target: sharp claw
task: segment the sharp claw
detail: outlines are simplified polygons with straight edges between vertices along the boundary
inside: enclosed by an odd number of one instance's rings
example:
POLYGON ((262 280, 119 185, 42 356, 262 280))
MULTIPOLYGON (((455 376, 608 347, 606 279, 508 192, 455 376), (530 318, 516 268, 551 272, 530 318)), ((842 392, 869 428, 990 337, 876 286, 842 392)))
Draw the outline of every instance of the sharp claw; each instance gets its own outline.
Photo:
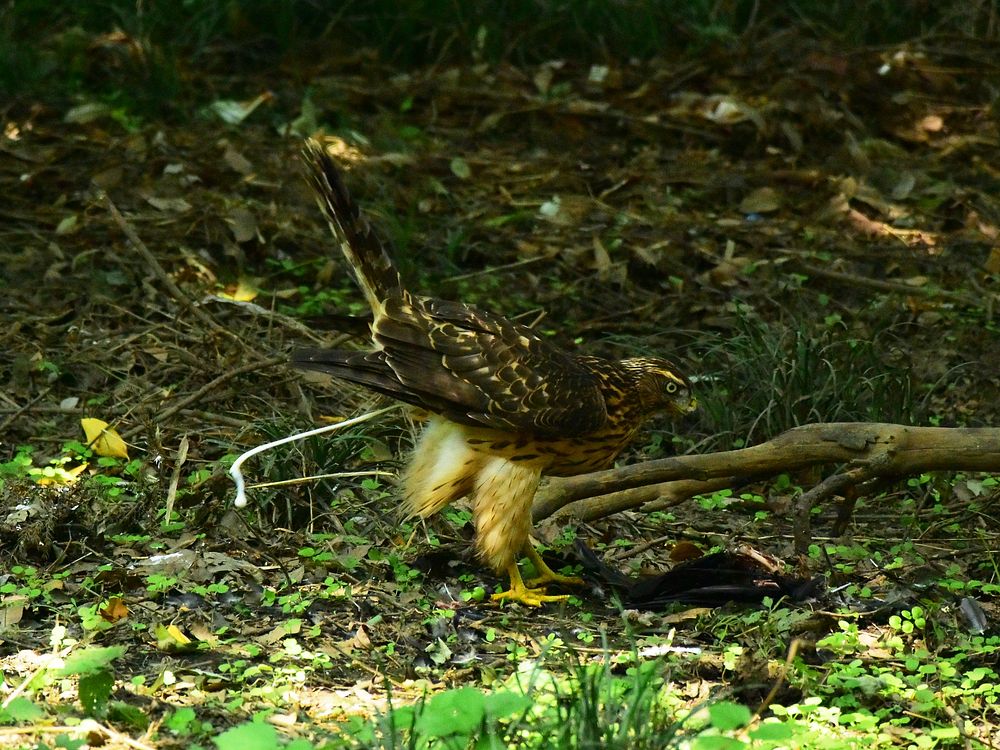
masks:
POLYGON ((525 548, 525 552, 538 574, 535 578, 529 580, 525 585, 531 588, 537 588, 550 583, 563 585, 580 586, 584 585, 584 581, 577 577, 563 575, 555 572, 547 565, 529 541, 525 548))
POLYGON ((538 607, 547 602, 559 602, 568 600, 568 595, 548 595, 544 589, 525 585, 515 562, 507 567, 510 578, 510 589, 492 595, 492 601, 507 601, 518 602, 528 606, 538 607))
POLYGON ((551 571, 550 574, 542 574, 525 582, 526 587, 531 588, 539 588, 551 583, 555 584, 573 586, 582 586, 586 583, 580 578, 572 576, 565 576, 551 571))
POLYGON ((570 597, 567 595, 550 595, 546 594, 544 589, 524 587, 518 588, 513 587, 506 591, 493 594, 491 598, 495 601, 505 601, 518 602, 527 606, 537 607, 547 602, 556 602, 565 601, 570 597))

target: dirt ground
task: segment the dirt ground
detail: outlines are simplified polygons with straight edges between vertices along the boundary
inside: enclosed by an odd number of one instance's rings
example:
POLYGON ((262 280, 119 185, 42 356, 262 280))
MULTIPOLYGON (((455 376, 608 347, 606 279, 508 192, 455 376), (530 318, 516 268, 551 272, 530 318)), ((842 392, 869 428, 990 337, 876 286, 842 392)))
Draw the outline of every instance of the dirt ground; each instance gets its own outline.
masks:
MULTIPOLYGON (((251 489, 249 509, 237 514, 226 466, 233 456, 262 442, 384 405, 366 392, 302 375, 284 364, 292 348, 348 340, 364 304, 333 244, 297 163, 302 137, 324 131, 340 146, 355 196, 393 243, 403 274, 419 292, 470 301, 535 325, 569 348, 605 355, 661 354, 682 360, 704 391, 702 412, 681 423, 656 422, 622 461, 758 443, 797 423, 851 418, 962 426, 998 426, 1000 343, 995 307, 1000 294, 1000 181, 995 94, 1000 68, 992 51, 943 39, 923 47, 850 52, 778 36, 753 57, 585 68, 570 63, 409 71, 388 70, 365 56, 324 63, 305 87, 280 79, 246 81, 247 101, 266 95, 242 123, 227 123, 208 110, 181 124, 130 122, 105 111, 7 111, 1 143, 0 460, 8 469, 0 496, 0 570, 45 570, 46 589, 2 636, 5 657, 47 647, 56 620, 97 642, 129 644, 128 669, 151 680, 167 666, 208 693, 255 684, 246 666, 291 635, 302 638, 321 662, 298 701, 316 716, 332 715, 336 691, 377 694, 385 675, 405 693, 418 677, 443 685, 489 684, 541 649, 548 634, 598 651, 602 626, 619 648, 639 634, 676 630, 675 643, 708 646, 713 640, 684 609, 641 616, 627 636, 605 586, 588 586, 574 603, 529 611, 487 601, 498 580, 472 556, 470 515, 460 507, 425 525, 399 524, 391 476, 413 440, 413 424, 398 410, 345 434, 277 449, 246 464, 249 481, 270 484, 323 473, 328 479, 251 489), (110 423, 128 444, 128 461, 79 460, 84 416, 110 423), (107 480, 36 483, 11 465, 28 454, 34 463, 107 480), (86 633, 74 608, 124 602, 128 615, 86 633), (173 625, 208 650, 175 649, 157 628, 173 625), (822 372, 833 396, 819 404, 813 372, 822 372), (176 516, 161 528, 168 496, 176 516), (795 357, 808 349, 815 371, 795 357), (772 374, 790 372, 777 391, 772 374)), ((584 524, 542 523, 537 532, 555 561, 574 565, 572 540, 582 539, 623 571, 662 571, 679 540, 707 549, 746 541, 774 555, 789 557, 788 489, 815 478, 791 476, 784 485, 756 485, 708 510, 694 501, 657 513, 629 512, 584 524)), ((995 503, 961 539, 943 522, 915 539, 912 520, 937 504, 962 524, 970 485, 930 479, 896 487, 858 509, 848 534, 857 545, 918 544, 925 564, 889 574, 875 565, 832 572, 831 582, 873 586, 883 594, 910 590, 946 560, 983 579, 982 556, 1000 532, 995 503)), ((708 656, 691 671, 694 701, 721 672, 708 656)), ((815 517, 817 540, 829 540, 833 507, 815 517)), ((764 665, 747 663, 735 683, 756 684, 764 665)), ((9 675, 29 668, 6 661, 9 675)), ((808 627, 830 628, 818 615, 808 627)))

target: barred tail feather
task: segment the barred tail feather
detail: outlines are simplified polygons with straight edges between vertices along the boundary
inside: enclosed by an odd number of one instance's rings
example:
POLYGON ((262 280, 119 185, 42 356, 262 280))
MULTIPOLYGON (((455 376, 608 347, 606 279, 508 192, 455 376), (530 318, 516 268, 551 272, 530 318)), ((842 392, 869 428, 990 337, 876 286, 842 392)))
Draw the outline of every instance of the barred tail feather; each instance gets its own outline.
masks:
POLYGON ((331 229, 355 275, 359 285, 373 311, 377 313, 382 303, 388 296, 401 293, 402 287, 399 274, 381 242, 351 197, 332 159, 317 141, 308 139, 304 147, 303 154, 311 182, 316 191, 318 204, 326 217, 331 229))

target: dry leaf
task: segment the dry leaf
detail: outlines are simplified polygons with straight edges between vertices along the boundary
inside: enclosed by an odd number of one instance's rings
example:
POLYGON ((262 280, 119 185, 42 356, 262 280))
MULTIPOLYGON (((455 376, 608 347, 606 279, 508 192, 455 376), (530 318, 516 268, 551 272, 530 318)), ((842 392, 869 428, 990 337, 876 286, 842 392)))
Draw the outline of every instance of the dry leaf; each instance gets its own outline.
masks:
POLYGON ((229 125, 239 125, 262 104, 271 100, 274 95, 270 92, 265 92, 252 100, 241 102, 230 100, 218 100, 209 105, 208 109, 229 125))
POLYGON ((0 602, 0 631, 19 623, 23 616, 25 606, 29 604, 29 600, 26 596, 18 595, 4 597, 0 602))
POLYGON ((121 596, 116 596, 110 598, 105 606, 99 612, 100 616, 106 621, 110 623, 115 623, 125 618, 130 613, 121 596))
POLYGON ((984 267, 986 271, 992 274, 1000 273, 1000 247, 993 247, 988 258, 984 263, 984 267))
POLYGON ((119 166, 109 168, 97 173, 91 178, 92 182, 100 188, 106 191, 118 185, 121 181, 124 175, 123 169, 119 166))
POLYGON ((669 557, 672 562, 676 563, 698 559, 704 556, 704 552, 696 545, 689 541, 680 541, 671 548, 669 557))
POLYGON ((64 117, 64 123, 85 124, 96 120, 111 114, 112 109, 109 105, 101 103, 85 103, 69 109, 64 117))
POLYGON ((539 93, 545 95, 548 91, 552 82, 554 74, 552 67, 548 65, 543 65, 533 78, 533 81, 539 93))
POLYGON ((226 220, 232 230, 235 241, 242 244, 256 239, 258 234, 258 226, 254 214, 245 207, 237 207, 232 210, 226 220))
POLYGON ((72 468, 64 468, 60 476, 54 477, 42 477, 37 480, 38 484, 44 486, 51 486, 72 483, 88 468, 89 464, 84 462, 72 468))
POLYGON ((236 286, 227 286, 225 292, 219 292, 219 296, 225 299, 230 299, 236 302, 252 302, 259 292, 251 283, 245 279, 240 279, 236 286))
POLYGON ((593 235, 592 241, 594 253, 594 264, 599 277, 603 279, 607 277, 611 267, 611 262, 610 255, 597 235, 593 235))
POLYGON ((183 213, 190 210, 192 207, 187 201, 182 198, 161 198, 153 196, 149 196, 145 200, 155 208, 162 211, 169 211, 179 213, 183 213))
POLYGON ((713 612, 712 608, 700 607, 688 609, 678 613, 667 615, 662 618, 662 622, 672 624, 687 622, 697 619, 713 612))
POLYGON ((157 624, 154 630, 156 638, 156 648, 162 651, 169 652, 187 651, 193 649, 194 645, 190 639, 175 625, 165 626, 161 624, 157 624))
POLYGON ((72 233, 77 229, 78 223, 78 218, 76 214, 72 214, 64 218, 57 225, 55 232, 58 235, 64 235, 72 233))
POLYGON ((465 160, 459 157, 455 157, 450 162, 450 169, 453 174, 460 179, 469 179, 471 175, 471 169, 465 160))
POLYGON ((739 207, 740 212, 745 214, 756 213, 767 213, 776 211, 780 208, 782 204, 780 196, 777 191, 770 187, 762 187, 752 192, 744 198, 739 207))
POLYGON ((111 429, 108 424, 102 420, 94 418, 82 418, 81 425, 86 435, 87 442, 98 456, 128 459, 127 447, 125 443, 115 430, 111 429))
POLYGON ((240 153, 234 150, 231 146, 227 146, 227 148, 223 155, 223 161, 233 170, 242 175, 247 176, 253 172, 253 164, 240 153))
POLYGON ((944 127, 943 117, 937 115, 928 115, 921 120, 919 124, 920 128, 927 132, 940 132, 944 127))

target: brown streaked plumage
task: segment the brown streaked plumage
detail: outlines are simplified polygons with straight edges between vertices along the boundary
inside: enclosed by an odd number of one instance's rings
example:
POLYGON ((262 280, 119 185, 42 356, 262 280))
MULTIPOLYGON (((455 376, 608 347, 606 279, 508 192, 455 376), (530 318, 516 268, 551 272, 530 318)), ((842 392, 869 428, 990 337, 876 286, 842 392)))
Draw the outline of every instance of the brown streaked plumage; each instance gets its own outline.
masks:
POLYGON ((540 586, 547 582, 579 582, 551 572, 529 543, 531 503, 541 475, 568 476, 609 467, 648 417, 658 412, 687 413, 696 408, 688 380, 667 360, 641 357, 617 361, 567 353, 528 328, 488 311, 461 303, 411 295, 403 286, 392 260, 352 199, 330 157, 317 142, 309 140, 303 153, 320 205, 372 309, 371 333, 374 349, 366 351, 315 349, 295 352, 292 362, 298 367, 325 372, 432 412, 402 478, 405 511, 425 518, 467 494, 471 498, 479 553, 492 568, 510 574, 511 589, 493 597, 534 605, 566 597, 548 596, 540 586), (525 585, 517 568, 517 555, 523 550, 533 562, 541 577, 525 585))

